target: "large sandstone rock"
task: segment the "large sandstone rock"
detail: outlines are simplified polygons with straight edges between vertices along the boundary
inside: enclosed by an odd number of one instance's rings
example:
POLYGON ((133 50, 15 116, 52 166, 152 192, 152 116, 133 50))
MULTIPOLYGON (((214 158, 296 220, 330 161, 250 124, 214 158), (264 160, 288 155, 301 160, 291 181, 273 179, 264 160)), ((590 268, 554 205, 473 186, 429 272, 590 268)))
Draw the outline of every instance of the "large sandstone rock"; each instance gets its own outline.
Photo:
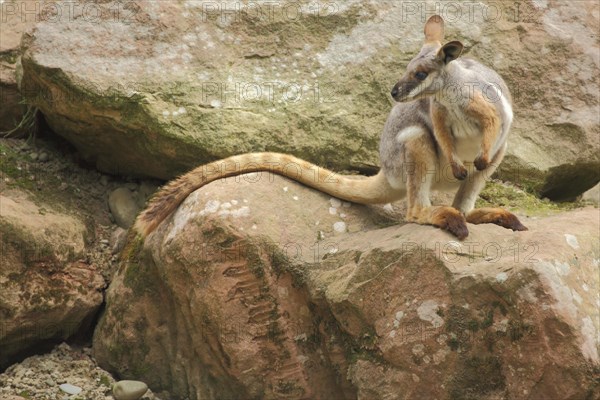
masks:
POLYGON ((0 105, 0 133, 7 132, 12 132, 12 136, 17 136, 27 133, 22 129, 15 129, 27 111, 27 107, 23 104, 23 99, 19 91, 17 84, 16 68, 20 53, 20 43, 23 33, 34 25, 36 21, 35 9, 41 4, 34 0, 5 0, 0 5, 0 105), (22 13, 23 9, 34 11, 27 14, 22 13))
POLYGON ((378 167, 378 138, 392 104, 388 92, 421 46, 423 24, 433 11, 447 19, 447 38, 463 40, 469 53, 503 74, 514 94, 515 122, 508 155, 498 174, 553 199, 566 200, 574 198, 599 181, 600 152, 598 115, 598 43, 594 36, 600 22, 597 1, 579 1, 576 8, 564 0, 468 3, 372 1, 318 2, 259 2, 141 1, 101 2, 86 7, 58 2, 42 11, 45 17, 25 39, 22 86, 29 101, 41 108, 52 128, 75 144, 88 159, 105 171, 168 178, 206 161, 242 152, 266 150, 288 152, 334 168, 372 171, 378 167))
POLYGON ((83 259, 87 229, 79 219, 61 212, 46 204, 39 204, 25 193, 18 190, 7 190, 0 193, 0 288, 0 371, 19 358, 50 344, 61 341, 89 328, 103 300, 102 290, 105 284, 101 274, 93 265, 88 265, 83 259))
POLYGON ((446 233, 433 227, 391 223, 381 209, 346 204, 282 178, 263 174, 251 174, 215 182, 193 193, 172 216, 142 243, 133 240, 123 254, 124 261, 108 290, 106 309, 94 334, 94 352, 100 366, 122 377, 148 382, 153 391, 167 390, 175 398, 207 399, 228 398, 360 398, 562 399, 597 398, 600 392, 594 373, 600 365, 599 344, 598 209, 590 208, 538 219, 523 218, 530 231, 516 233, 493 225, 469 226, 471 236, 460 244, 446 233))

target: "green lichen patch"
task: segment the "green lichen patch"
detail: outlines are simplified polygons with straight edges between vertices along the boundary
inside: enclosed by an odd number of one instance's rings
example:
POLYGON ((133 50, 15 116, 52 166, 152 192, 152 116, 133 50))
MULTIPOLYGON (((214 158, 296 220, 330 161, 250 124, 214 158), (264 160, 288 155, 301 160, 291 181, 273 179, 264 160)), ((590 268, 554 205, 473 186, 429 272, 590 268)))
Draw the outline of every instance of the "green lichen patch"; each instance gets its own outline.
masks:
POLYGON ((577 208, 583 206, 583 203, 576 202, 570 203, 556 203, 546 199, 541 199, 530 193, 521 189, 514 185, 497 180, 490 180, 480 194, 475 207, 502 207, 512 211, 526 214, 528 216, 545 216, 577 208))

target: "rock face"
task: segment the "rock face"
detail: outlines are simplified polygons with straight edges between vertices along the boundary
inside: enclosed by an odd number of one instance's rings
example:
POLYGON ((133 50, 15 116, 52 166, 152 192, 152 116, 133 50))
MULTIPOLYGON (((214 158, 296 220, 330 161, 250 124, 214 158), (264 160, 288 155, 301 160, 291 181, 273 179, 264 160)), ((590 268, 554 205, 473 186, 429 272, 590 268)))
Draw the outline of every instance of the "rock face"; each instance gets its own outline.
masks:
POLYGON ((516 233, 491 225, 471 226, 468 240, 458 244, 449 235, 433 227, 392 224, 372 208, 346 204, 282 178, 265 174, 250 174, 215 182, 193 193, 176 213, 143 242, 131 241, 123 254, 124 260, 107 293, 107 306, 94 335, 94 354, 100 366, 127 379, 146 381, 153 391, 167 390, 176 398, 206 399, 229 398, 379 398, 520 399, 597 398, 600 392, 595 376, 598 370, 599 292, 598 210, 591 208, 538 219, 524 219, 529 231, 516 233))
POLYGON ((100 272, 83 261, 87 229, 81 221, 69 215, 60 212, 47 205, 38 204, 22 191, 9 190, 0 193, 0 244, 2 252, 0 259, 0 362, 0 369, 4 369, 13 362, 29 352, 60 340, 64 340, 81 331, 89 328, 103 300, 102 291, 105 282, 100 272))
MULTIPOLYGON (((35 10, 36 4, 35 0, 26 0, 22 1, 10 0, 5 0, 0 5, 0 103, 2 106, 0 109, 0 132, 7 132, 13 130, 24 115, 26 111, 26 106, 21 103, 23 99, 17 86, 16 67, 20 52, 20 43, 23 32, 32 27, 36 21, 35 15, 30 14, 24 17, 21 13, 21 7, 27 7, 28 10, 35 10)), ((12 136, 17 136, 25 132, 21 130, 15 130, 12 136)))
POLYGON ((336 169, 373 170, 378 166, 378 138, 392 104, 388 92, 422 44, 422 25, 433 11, 446 18, 448 40, 459 39, 465 43, 468 55, 476 57, 504 76, 513 92, 515 117, 508 155, 498 174, 552 199, 570 200, 600 181, 599 128, 597 116, 600 60, 595 33, 599 26, 598 3, 592 0, 578 2, 577 8, 562 0, 469 4, 426 4, 376 0, 315 3, 284 1, 266 4, 231 2, 163 2, 138 0, 126 2, 100 2, 88 7, 57 1, 39 11, 43 17, 33 32, 25 37, 21 81, 26 98, 42 110, 52 128, 75 144, 87 158, 103 171, 168 178, 209 160, 243 152, 265 150, 287 152, 336 169))

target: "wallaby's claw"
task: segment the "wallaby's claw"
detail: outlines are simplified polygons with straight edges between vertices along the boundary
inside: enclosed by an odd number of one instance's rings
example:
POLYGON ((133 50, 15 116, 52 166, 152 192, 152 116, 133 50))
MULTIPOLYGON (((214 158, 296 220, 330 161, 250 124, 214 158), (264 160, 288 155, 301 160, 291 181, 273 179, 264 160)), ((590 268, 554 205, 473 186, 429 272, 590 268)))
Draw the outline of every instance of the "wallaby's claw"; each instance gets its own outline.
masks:
POLYGON ((468 172, 466 168, 463 165, 455 163, 451 164, 453 174, 455 178, 459 180, 463 180, 467 178, 468 172))
POLYGON ((489 165, 490 163, 488 157, 478 156, 474 161, 475 168, 479 171, 486 169, 489 165))

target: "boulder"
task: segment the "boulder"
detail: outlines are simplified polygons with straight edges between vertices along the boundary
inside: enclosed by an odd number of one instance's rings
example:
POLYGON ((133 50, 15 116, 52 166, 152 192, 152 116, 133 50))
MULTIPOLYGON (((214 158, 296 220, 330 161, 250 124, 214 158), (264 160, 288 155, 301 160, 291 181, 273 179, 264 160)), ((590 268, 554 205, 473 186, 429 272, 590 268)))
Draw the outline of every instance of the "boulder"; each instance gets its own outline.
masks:
POLYGON ((599 125, 597 116, 600 60, 594 34, 599 27, 597 1, 580 1, 577 8, 560 1, 507 3, 437 3, 430 8, 423 4, 392 1, 355 1, 324 3, 301 3, 289 0, 274 3, 202 2, 161 2, 138 0, 126 2, 77 3, 57 1, 39 11, 44 17, 24 39, 21 82, 26 99, 41 109, 52 129, 72 142, 88 160, 104 171, 168 179, 201 163, 238 153, 263 150, 286 152, 337 170, 375 171, 378 165, 378 139, 393 102, 388 93, 423 42, 423 24, 434 11, 446 19, 448 40, 457 39, 466 43, 466 54, 480 59, 504 76, 513 94, 515 119, 507 157, 498 175, 553 200, 571 200, 600 181, 599 125))
POLYGON ((85 261, 86 240, 89 236, 86 226, 77 218, 35 200, 23 191, 12 189, 0 193, 0 243, 2 256, 0 260, 0 364, 0 371, 24 356, 89 329, 103 300, 102 291, 105 285, 102 275, 96 268, 85 261))
POLYGON ((179 209, 143 242, 132 238, 122 253, 122 263, 107 292, 107 306, 94 333, 93 350, 101 367, 124 378, 146 381, 154 392, 165 390, 176 398, 360 398, 413 398, 514 399, 595 398, 600 392, 595 376, 600 365, 599 346, 598 208, 591 208, 522 219, 530 231, 514 232, 492 225, 469 226, 470 236, 460 244, 444 231, 428 226, 393 222, 381 208, 350 205, 285 179, 264 172, 219 180, 192 193, 179 209))
MULTIPOLYGON (((26 130, 17 127, 27 112, 27 106, 23 104, 23 98, 20 93, 17 83, 16 69, 20 54, 20 43, 23 33, 32 27, 36 21, 35 9, 40 3, 33 0, 5 0, 0 5, 0 105, 0 135, 10 132, 12 137, 27 134, 26 130), (22 8, 35 11, 25 15, 21 14, 22 8)), ((28 115, 29 123, 33 122, 33 112, 28 115)))

